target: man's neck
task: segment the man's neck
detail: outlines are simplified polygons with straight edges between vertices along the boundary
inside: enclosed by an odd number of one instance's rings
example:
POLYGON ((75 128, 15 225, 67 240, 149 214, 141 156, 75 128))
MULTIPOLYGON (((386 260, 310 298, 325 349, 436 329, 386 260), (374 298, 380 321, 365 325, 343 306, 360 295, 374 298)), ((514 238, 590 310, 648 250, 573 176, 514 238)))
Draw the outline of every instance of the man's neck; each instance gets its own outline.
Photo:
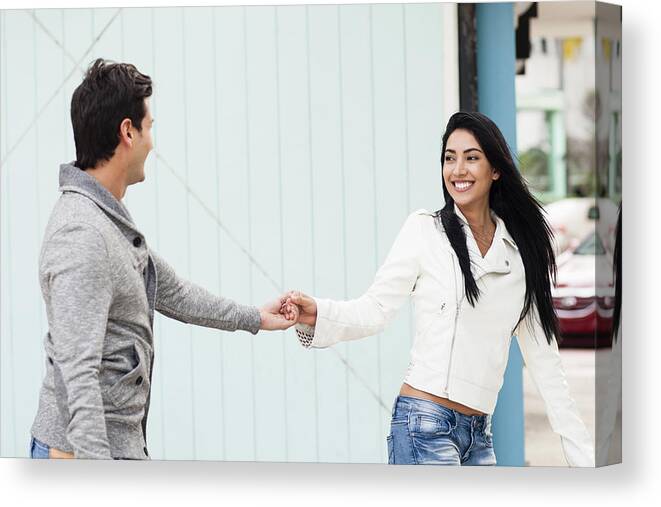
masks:
POLYGON ((87 173, 92 176, 119 201, 123 199, 127 187, 124 176, 126 171, 119 163, 114 160, 111 160, 92 168, 85 169, 87 173))

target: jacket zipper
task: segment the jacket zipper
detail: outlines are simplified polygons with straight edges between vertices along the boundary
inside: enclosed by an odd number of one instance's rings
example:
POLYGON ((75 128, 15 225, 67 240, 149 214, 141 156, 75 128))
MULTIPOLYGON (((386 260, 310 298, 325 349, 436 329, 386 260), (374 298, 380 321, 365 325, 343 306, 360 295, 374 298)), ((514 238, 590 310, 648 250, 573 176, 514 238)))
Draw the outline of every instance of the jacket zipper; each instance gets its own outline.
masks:
POLYGON ((457 293, 457 288, 458 288, 455 264, 454 257, 450 254, 453 269, 455 288, 455 302, 456 306, 455 310, 454 325, 452 337, 451 341, 450 354, 448 365, 448 370, 446 379, 446 383, 444 391, 448 393, 449 382, 452 363, 454 345, 457 329, 457 325, 459 314, 460 309, 460 305, 463 300, 464 296, 462 295, 461 299, 458 298, 457 293))

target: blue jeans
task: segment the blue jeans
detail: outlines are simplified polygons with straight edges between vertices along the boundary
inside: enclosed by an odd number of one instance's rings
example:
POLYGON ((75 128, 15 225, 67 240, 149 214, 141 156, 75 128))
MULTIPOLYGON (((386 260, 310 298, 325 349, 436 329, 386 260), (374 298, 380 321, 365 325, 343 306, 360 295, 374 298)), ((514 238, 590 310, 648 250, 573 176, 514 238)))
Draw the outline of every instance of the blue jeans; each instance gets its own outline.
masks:
POLYGON ((431 401, 405 396, 398 396, 393 407, 391 423, 391 433, 387 436, 389 464, 426 464, 449 465, 495 465, 496 461, 490 429, 491 415, 468 416, 431 401))
MULTIPOLYGON (((50 448, 48 445, 33 437, 31 437, 30 444, 30 458, 35 459, 50 459, 50 448)), ((116 457, 112 459, 120 460, 125 458, 116 458, 116 457)))
POLYGON ((30 457, 34 459, 49 459, 49 451, 50 449, 48 445, 32 437, 30 441, 30 457))

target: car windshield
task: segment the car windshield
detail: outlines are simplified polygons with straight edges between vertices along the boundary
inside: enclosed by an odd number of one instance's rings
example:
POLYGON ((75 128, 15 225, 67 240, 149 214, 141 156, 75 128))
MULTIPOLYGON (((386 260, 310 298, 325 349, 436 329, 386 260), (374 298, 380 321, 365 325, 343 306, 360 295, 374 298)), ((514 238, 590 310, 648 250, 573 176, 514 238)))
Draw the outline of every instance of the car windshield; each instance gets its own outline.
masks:
POLYGON ((576 249, 573 254, 582 255, 605 255, 605 249, 602 242, 598 237, 594 231, 586 237, 576 249))

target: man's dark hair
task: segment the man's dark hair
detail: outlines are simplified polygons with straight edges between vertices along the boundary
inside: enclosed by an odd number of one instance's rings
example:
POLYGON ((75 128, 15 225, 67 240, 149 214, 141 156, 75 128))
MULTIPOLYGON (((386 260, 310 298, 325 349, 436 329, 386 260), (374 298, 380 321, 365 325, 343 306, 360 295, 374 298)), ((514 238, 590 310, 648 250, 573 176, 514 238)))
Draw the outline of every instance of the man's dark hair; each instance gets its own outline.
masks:
POLYGON ((108 160, 112 157, 119 142, 119 126, 125 118, 130 119, 134 127, 140 132, 142 121, 146 113, 144 99, 152 95, 152 82, 150 77, 139 72, 133 64, 111 62, 100 58, 90 65, 82 82, 73 93, 71 104, 71 114, 76 150, 76 166, 82 170, 97 166, 100 161, 108 160))

